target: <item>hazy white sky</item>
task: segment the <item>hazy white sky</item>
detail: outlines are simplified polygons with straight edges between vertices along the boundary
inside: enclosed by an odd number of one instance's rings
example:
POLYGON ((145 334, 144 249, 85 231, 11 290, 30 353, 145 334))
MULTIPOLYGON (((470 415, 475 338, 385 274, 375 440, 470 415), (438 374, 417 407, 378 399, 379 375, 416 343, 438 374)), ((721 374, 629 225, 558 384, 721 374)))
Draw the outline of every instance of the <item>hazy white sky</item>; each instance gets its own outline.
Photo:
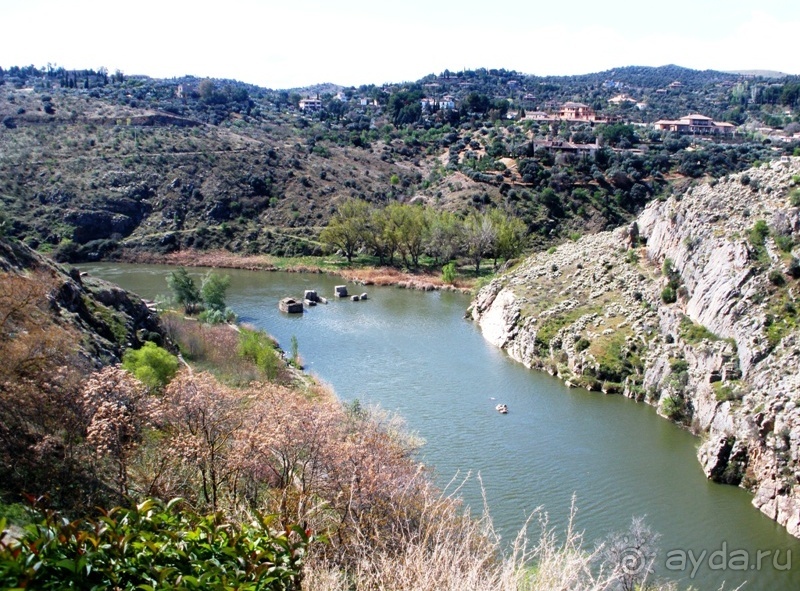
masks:
POLYGON ((671 64, 700 69, 767 69, 800 74, 800 2, 796 0, 687 0, 656 1, 590 0, 553 1, 521 0, 490 1, 462 0, 219 0, 212 2, 201 0, 0 0, 0 66, 57 64, 69 68, 100 68, 163 78, 190 74, 202 77, 231 78, 271 88, 290 88, 325 82, 347 85, 409 81, 447 69, 502 68, 538 75, 584 74, 627 65, 657 66, 671 64))

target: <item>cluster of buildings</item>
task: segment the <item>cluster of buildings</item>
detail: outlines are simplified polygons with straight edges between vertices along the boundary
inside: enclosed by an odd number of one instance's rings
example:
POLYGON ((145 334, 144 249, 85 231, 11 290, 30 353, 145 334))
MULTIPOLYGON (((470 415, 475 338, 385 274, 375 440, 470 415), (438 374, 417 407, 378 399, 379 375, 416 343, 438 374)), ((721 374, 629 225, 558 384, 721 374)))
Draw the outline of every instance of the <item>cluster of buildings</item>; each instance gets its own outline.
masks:
MULTIPOLYGON (((542 122, 562 122, 612 123, 619 120, 618 118, 598 115, 593 108, 584 103, 568 101, 560 105, 548 104, 550 111, 530 111, 525 113, 524 119, 542 122)), ((714 121, 709 117, 696 113, 687 115, 677 120, 659 120, 652 125, 658 131, 705 136, 732 136, 736 128, 732 123, 714 121)), ((439 98, 421 98, 421 105, 424 112, 430 112, 436 110, 452 110, 456 108, 456 99, 450 95, 445 95, 439 98)), ((318 98, 302 98, 299 103, 301 111, 312 112, 323 110, 322 101, 318 98)), ((624 94, 619 94, 609 100, 609 103, 619 105, 632 102, 636 108, 643 109, 647 106, 624 94)), ((363 98, 359 99, 360 106, 378 106, 374 99, 363 98)), ((595 146, 586 146, 580 151, 597 149, 595 146)), ((516 117, 518 112, 510 112, 509 116, 516 117)))

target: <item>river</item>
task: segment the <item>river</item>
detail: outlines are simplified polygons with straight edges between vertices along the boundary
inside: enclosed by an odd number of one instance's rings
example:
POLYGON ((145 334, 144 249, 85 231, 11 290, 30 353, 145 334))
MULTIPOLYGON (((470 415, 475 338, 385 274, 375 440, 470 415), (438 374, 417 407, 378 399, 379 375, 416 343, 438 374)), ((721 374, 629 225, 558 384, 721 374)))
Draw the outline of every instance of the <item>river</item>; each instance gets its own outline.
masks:
MULTIPOLYGON (((369 292, 368 301, 333 300, 334 285, 345 282, 325 275, 222 270, 232 278, 226 301, 242 320, 270 332, 287 351, 294 336, 307 370, 332 386, 341 400, 360 400, 401 414, 410 429, 425 440, 419 459, 433 468, 440 486, 470 476, 460 492, 475 513, 483 510, 479 474, 494 523, 507 540, 512 538, 535 508, 546 510, 551 525, 562 531, 568 522, 573 496, 577 510, 575 521, 589 548, 614 532, 627 529, 633 516, 643 516, 650 528, 659 533, 656 574, 678 582, 680 588, 717 589, 726 580, 725 590, 747 580, 746 590, 800 590, 800 541, 751 506, 751 495, 738 488, 708 482, 695 456, 698 439, 658 416, 653 408, 624 398, 568 388, 551 376, 524 368, 485 341, 476 325, 464 319, 469 297, 449 292, 421 292, 348 284, 349 293, 369 292), (277 301, 287 295, 300 297, 305 289, 314 289, 331 300, 298 316, 278 312, 277 301), (510 407, 507 416, 493 409, 500 401, 510 407)), ((82 270, 114 282, 148 299, 167 292, 166 277, 174 268, 159 266, 99 264, 81 266, 82 270)), ((188 270, 199 280, 205 270, 188 270)))

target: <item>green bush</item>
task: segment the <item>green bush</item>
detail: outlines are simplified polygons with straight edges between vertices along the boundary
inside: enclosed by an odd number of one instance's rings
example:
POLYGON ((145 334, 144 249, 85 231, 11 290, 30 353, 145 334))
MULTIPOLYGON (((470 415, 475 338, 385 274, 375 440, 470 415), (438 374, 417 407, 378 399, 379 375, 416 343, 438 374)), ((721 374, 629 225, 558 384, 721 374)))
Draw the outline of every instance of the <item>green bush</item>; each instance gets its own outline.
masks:
POLYGON ((152 389, 158 389, 166 385, 175 375, 179 366, 179 360, 166 350, 151 342, 146 342, 139 350, 129 349, 123 354, 122 366, 148 387, 152 389))
POLYGON ((769 272, 768 278, 770 282, 777 287, 781 287, 785 285, 786 281, 784 275, 779 270, 773 270, 769 272))
POLYGON ((251 361, 265 374, 268 379, 273 380, 278 376, 280 366, 280 362, 274 341, 268 335, 263 332, 242 328, 239 335, 239 352, 240 356, 251 361))
MULTIPOLYGON (((166 504, 156 500, 147 500, 132 508, 114 508, 96 520, 87 518, 71 522, 49 511, 36 523, 26 526, 24 535, 16 542, 0 543, 0 588, 61 589, 220 590, 237 589, 243 591, 267 590, 278 591, 300 590, 300 571, 308 547, 314 540, 299 526, 272 531, 270 518, 260 518, 247 525, 225 522, 220 514, 202 516, 182 507, 177 499, 166 504)), ((0 520, 0 531, 5 525, 5 520, 0 520)))
POLYGON ((678 358, 670 360, 670 368, 673 373, 682 373, 688 371, 688 362, 684 359, 676 359, 678 358))
POLYGON ((662 410, 665 416, 671 420, 675 421, 679 421, 683 419, 685 414, 685 402, 678 396, 669 396, 662 401, 662 410))
POLYGON ((690 344, 697 344, 704 340, 715 341, 720 340, 720 337, 702 325, 694 322, 687 316, 682 316, 680 323, 680 335, 683 340, 690 344))
POLYGON ((661 291, 661 298, 664 303, 667 304, 675 303, 677 300, 676 290, 672 286, 668 285, 661 291))
POLYGON ((739 390, 739 381, 727 382, 715 382, 712 386, 715 395, 715 399, 720 402, 741 400, 743 393, 739 390))
POLYGON ((575 343, 574 347, 576 352, 580 352, 586 350, 590 345, 590 341, 585 338, 581 338, 575 343))
POLYGON ((800 261, 797 257, 792 257, 788 267, 787 272, 792 278, 796 279, 800 278, 800 261))
POLYGON ((455 280, 456 276, 456 267, 455 262, 451 261, 444 265, 442 269, 442 282, 449 284, 453 284, 455 280))
POLYGON ((789 197, 790 201, 790 204, 794 207, 800 207, 800 189, 796 189, 791 192, 791 193, 789 197))
POLYGON ((794 241, 791 235, 776 235, 774 238, 776 243, 780 250, 784 252, 791 252, 794 246, 794 241))
POLYGON ((223 310, 211 309, 202 311, 198 317, 201 322, 208 324, 219 324, 227 322, 232 322, 236 320, 236 315, 230 308, 226 308, 223 310))
POLYGON ((765 220, 761 219, 756 221, 756 222, 749 232, 749 239, 752 245, 757 248, 762 247, 766 238, 770 234, 769 228, 765 220))

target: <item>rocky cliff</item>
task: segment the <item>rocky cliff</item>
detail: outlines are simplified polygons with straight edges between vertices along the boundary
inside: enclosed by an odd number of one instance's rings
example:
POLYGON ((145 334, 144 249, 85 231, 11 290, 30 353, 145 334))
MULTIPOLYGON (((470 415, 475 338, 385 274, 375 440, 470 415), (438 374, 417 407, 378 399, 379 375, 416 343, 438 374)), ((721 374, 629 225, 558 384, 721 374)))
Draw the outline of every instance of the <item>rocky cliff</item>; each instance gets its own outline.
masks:
POLYGON ((631 226, 570 242, 530 258, 481 289, 470 310, 488 340, 528 367, 545 370, 564 379, 568 385, 624 395, 657 406, 659 414, 687 426, 703 439, 697 455, 708 478, 744 487, 754 493, 753 504, 800 537, 800 316, 798 306, 800 267, 800 158, 768 163, 650 204, 631 226))

